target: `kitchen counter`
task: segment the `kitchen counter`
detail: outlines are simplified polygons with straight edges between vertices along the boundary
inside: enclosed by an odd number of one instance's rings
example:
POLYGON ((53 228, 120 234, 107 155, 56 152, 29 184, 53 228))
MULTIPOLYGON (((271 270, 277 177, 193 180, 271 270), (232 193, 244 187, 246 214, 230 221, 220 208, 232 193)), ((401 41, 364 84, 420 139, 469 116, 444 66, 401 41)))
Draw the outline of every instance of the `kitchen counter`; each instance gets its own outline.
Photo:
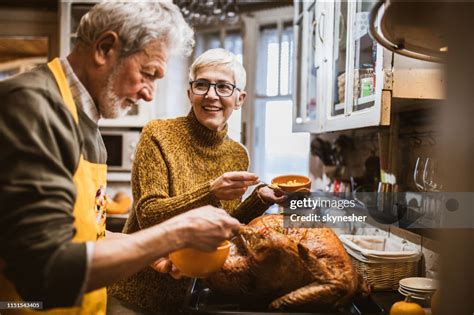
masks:
MULTIPOLYGON (((382 291, 378 292, 373 292, 371 295, 374 301, 379 305, 385 310, 385 314, 389 314, 390 309, 392 305, 396 302, 401 301, 405 299, 405 296, 402 295, 396 291, 382 291)), ((425 301, 425 303, 419 304, 424 307, 425 312, 425 315, 432 315, 430 307, 429 309, 429 302, 427 305, 425 301)))
POLYGON ((399 301, 404 300, 405 297, 396 291, 381 291, 379 292, 375 292, 371 293, 371 295, 375 302, 379 305, 385 310, 386 314, 388 314, 391 307, 395 302, 399 301))
MULTIPOLYGON (((286 314, 313 315, 336 315, 340 314, 353 315, 359 314, 364 315, 388 315, 391 307, 395 302, 402 301, 406 298, 396 291, 385 291, 373 292, 368 299, 357 299, 351 304, 340 311, 319 311, 273 312, 261 306, 248 304, 242 305, 234 301, 213 295, 211 291, 200 281, 196 281, 190 289, 184 308, 186 311, 180 314, 204 314, 227 315, 263 315, 286 314)), ((431 315, 430 308, 425 308, 425 315, 431 315)), ((428 304, 421 306, 430 306, 428 304)))
MULTIPOLYGON (((391 307, 395 302, 404 300, 404 296, 395 291, 383 291, 381 292, 373 292, 371 295, 372 299, 384 310, 383 315, 387 314, 388 315, 391 307)), ((108 302, 111 303, 111 301, 114 305, 109 304, 110 310, 114 309, 114 314, 129 314, 130 309, 126 308, 123 308, 123 313, 121 307, 117 301, 113 302, 113 298, 108 302)), ((219 314, 219 312, 204 312, 185 311, 178 313, 183 315, 198 314, 219 314)), ((147 315, 169 315, 169 313, 155 312, 157 313, 143 313, 137 312, 134 314, 147 315)), ((336 312, 326 312, 324 313, 313 313, 316 314, 321 314, 328 315, 332 314, 336 315, 342 313, 336 312)), ((270 312, 265 312, 265 314, 290 314, 292 313, 270 312)), ((425 315, 431 315, 431 311, 429 308, 425 308, 425 315)), ((235 312, 231 314, 240 314, 244 315, 247 312, 235 312)), ((230 314, 230 312, 220 312, 223 314, 230 314)), ((255 312, 251 314, 259 314, 255 312)))

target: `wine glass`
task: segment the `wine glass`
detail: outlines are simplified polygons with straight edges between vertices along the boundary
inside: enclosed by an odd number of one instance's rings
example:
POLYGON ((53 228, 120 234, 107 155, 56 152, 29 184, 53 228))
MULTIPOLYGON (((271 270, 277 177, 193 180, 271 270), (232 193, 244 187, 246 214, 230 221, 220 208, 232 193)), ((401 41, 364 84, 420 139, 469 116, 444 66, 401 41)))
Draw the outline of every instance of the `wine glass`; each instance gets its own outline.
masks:
POLYGON ((431 158, 427 158, 425 162, 423 174, 423 183, 426 191, 434 192, 438 192, 442 190, 442 185, 440 182, 440 172, 439 163, 437 159, 431 158))
POLYGON ((419 191, 426 191, 425 185, 423 180, 424 176, 424 172, 426 168, 426 161, 427 159, 420 157, 418 157, 415 165, 413 177, 415 185, 419 191))
MULTIPOLYGON (((425 192, 426 192, 426 188, 423 181, 423 176, 426 162, 426 158, 420 157, 418 157, 415 165, 413 177, 414 178, 414 182, 418 191, 425 192)), ((417 210, 414 210, 414 211, 413 215, 418 214, 422 217, 425 215, 426 206, 426 202, 424 194, 420 194, 421 196, 420 205, 419 205, 417 210)), ((411 212, 409 212, 409 217, 411 217, 411 212)))
MULTIPOLYGON (((423 181, 426 191, 431 192, 440 192, 443 187, 440 180, 441 176, 440 172, 441 170, 439 161, 437 159, 428 157, 426 160, 423 173, 423 181)), ((429 214, 428 218, 433 226, 438 226, 441 219, 440 216, 440 209, 443 196, 439 194, 430 194, 426 197, 429 197, 429 204, 428 211, 429 209, 429 214)))

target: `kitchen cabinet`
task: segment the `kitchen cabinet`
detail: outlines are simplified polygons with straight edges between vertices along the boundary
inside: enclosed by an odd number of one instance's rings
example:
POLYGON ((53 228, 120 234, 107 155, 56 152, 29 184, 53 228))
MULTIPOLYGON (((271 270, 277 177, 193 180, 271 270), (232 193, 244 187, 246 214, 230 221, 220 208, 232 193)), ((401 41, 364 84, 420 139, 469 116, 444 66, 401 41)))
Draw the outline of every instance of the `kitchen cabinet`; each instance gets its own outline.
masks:
POLYGON ((47 62, 47 57, 30 57, 28 58, 20 58, 3 62, 0 62, 0 81, 6 79, 10 77, 32 69, 38 66, 47 62))
MULTIPOLYGON (((76 31, 79 24, 80 20, 95 4, 101 1, 87 0, 78 1, 72 0, 67 2, 62 1, 59 3, 60 7, 60 57, 66 57, 70 52, 74 46, 77 40, 77 36, 76 31)), ((144 101, 140 100, 137 105, 136 103, 126 116, 114 119, 99 119, 99 126, 104 127, 142 127, 155 116, 155 106, 144 101)))
POLYGON ((375 1, 295 1, 294 6, 294 75, 294 92, 293 131, 317 133, 383 125, 389 125, 391 112, 408 109, 417 106, 430 104, 419 100, 438 100, 444 98, 444 79, 442 66, 431 62, 415 60, 395 54, 376 43, 369 34, 369 16, 375 1))
POLYGON ((311 131, 315 132, 322 129, 321 105, 320 92, 316 90, 323 85, 319 82, 322 76, 323 64, 323 58, 326 54, 323 51, 323 37, 318 35, 324 30, 318 24, 317 16, 322 18, 322 7, 326 4, 314 1, 295 1, 294 6, 295 13, 294 24, 294 59, 293 63, 297 69, 293 72, 294 78, 294 94, 293 127, 294 131, 311 131), (316 34, 317 29, 320 33, 316 34))
POLYGON ((369 12, 374 2, 360 1, 342 1, 330 2, 324 1, 302 2, 296 1, 295 6, 295 46, 294 60, 297 71, 295 71, 294 131, 303 131, 315 133, 387 124, 388 120, 383 115, 382 97, 383 75, 383 49, 369 35, 369 12))

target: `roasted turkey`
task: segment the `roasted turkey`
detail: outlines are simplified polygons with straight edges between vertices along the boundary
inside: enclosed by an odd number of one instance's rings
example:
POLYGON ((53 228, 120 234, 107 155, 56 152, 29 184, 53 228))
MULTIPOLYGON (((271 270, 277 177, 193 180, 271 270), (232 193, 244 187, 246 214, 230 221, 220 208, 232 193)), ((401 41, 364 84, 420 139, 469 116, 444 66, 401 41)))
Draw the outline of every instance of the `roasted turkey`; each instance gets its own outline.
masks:
POLYGON ((283 228, 283 215, 265 215, 255 219, 241 229, 239 236, 233 240, 228 258, 222 269, 206 280, 212 292, 229 297, 243 303, 247 302, 268 304, 270 309, 322 309, 342 307, 358 295, 366 295, 370 292, 367 284, 354 268, 348 255, 339 239, 331 229, 323 226, 314 228, 283 228))

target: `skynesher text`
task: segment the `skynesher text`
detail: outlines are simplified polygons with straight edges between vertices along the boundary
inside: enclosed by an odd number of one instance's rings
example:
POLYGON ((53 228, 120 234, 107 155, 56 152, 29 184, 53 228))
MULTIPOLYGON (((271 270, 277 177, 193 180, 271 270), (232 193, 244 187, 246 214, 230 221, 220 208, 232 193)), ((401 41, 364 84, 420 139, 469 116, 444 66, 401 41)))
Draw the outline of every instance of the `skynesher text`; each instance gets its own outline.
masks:
POLYGON ((291 214, 289 219, 293 222, 320 222, 327 223, 350 222, 365 222, 368 216, 358 216, 354 214, 350 215, 339 215, 335 216, 327 215, 323 215, 309 214, 305 215, 295 214, 291 214))

